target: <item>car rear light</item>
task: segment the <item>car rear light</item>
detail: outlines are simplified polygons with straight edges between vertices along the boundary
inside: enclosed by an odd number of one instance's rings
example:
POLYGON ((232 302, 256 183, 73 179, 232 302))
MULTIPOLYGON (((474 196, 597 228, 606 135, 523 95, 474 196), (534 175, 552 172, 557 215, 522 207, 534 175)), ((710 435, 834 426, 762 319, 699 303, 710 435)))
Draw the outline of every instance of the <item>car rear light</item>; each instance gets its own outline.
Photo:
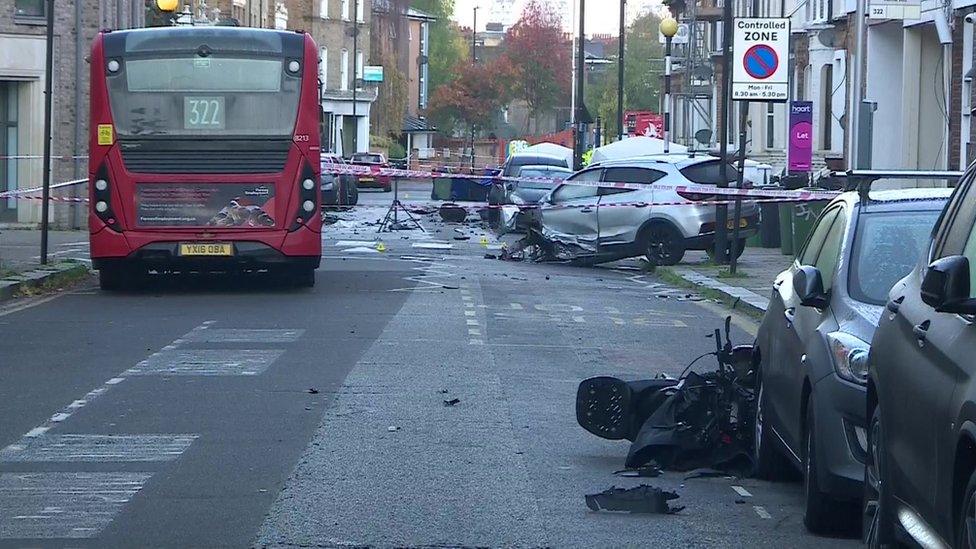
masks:
POLYGON ((113 211, 112 202, 111 180, 108 175, 108 171, 106 166, 102 165, 99 169, 91 185, 92 191, 91 201, 94 212, 97 217, 110 228, 118 232, 122 232, 122 227, 118 224, 117 217, 113 211))
POLYGON ((298 202, 299 206, 295 222, 291 225, 290 230, 293 231, 308 223, 316 213, 318 202, 318 194, 315 183, 316 178, 311 166, 306 163, 303 168, 298 184, 299 196, 298 202))

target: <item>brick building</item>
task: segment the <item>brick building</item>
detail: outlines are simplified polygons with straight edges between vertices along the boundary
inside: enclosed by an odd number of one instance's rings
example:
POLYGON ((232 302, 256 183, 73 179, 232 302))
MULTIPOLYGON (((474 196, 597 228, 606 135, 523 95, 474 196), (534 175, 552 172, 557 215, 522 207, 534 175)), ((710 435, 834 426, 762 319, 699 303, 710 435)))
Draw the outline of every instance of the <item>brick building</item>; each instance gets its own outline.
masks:
MULTIPOLYGON (((43 118, 46 42, 46 2, 42 0, 0 0, 0 191, 38 187, 42 182, 43 118)), ((85 3, 77 0, 57 0, 55 7, 54 47, 52 153, 57 159, 53 161, 52 183, 86 177, 87 167, 85 158, 79 158, 87 154, 88 68, 86 61, 91 41, 100 28, 128 28, 144 26, 145 11, 141 0, 96 0, 85 3)), ((0 223, 36 223, 40 221, 40 203, 35 200, 0 199, 0 223)), ((52 220, 59 226, 81 227, 87 219, 82 206, 59 202, 52 207, 52 220)), ((59 195, 87 195, 84 184, 55 193, 59 195)))

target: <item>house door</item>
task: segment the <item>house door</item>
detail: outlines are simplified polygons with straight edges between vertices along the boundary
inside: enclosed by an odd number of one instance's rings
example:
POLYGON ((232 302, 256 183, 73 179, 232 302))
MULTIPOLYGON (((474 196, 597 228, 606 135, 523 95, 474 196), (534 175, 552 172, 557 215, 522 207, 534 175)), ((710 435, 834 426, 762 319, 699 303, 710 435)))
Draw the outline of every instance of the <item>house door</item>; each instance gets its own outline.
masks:
MULTIPOLYGON (((18 105, 17 98, 18 82, 0 81, 0 192, 17 189, 18 165, 21 161, 13 157, 18 154, 18 138, 17 131, 18 105)), ((0 199, 0 221, 17 221, 17 199, 13 198, 0 199)))

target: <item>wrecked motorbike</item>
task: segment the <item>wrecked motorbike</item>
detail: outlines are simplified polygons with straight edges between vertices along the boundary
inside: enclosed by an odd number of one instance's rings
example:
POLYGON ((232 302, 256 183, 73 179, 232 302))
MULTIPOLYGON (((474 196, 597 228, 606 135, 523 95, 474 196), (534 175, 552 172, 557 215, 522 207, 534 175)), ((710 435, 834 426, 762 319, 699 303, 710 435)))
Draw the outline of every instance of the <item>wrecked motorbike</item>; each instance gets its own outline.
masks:
POLYGON ((604 376, 587 379, 580 383, 577 394, 576 410, 578 423, 592 434, 610 440, 628 440, 632 442, 625 464, 630 470, 653 464, 664 469, 687 471, 706 467, 737 475, 749 474, 753 466, 753 447, 756 397, 752 345, 733 345, 730 338, 731 317, 726 317, 724 333, 718 328, 708 336, 715 339, 716 350, 697 357, 677 379, 665 377, 627 382, 617 378, 604 376), (715 356, 718 364, 717 370, 700 373, 690 370, 697 361, 708 356, 715 356))

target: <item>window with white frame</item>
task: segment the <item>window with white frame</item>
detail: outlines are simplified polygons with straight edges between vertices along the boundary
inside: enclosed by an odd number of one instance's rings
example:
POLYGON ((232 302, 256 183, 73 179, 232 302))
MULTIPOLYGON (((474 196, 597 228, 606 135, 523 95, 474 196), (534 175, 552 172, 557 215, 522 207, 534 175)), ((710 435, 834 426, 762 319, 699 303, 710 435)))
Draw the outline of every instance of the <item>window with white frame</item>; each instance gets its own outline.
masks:
POLYGON ((349 21, 349 15, 350 5, 349 0, 341 0, 340 9, 340 15, 342 20, 349 21))
POLYGON ((329 5, 330 0, 319 0, 319 16, 324 19, 328 19, 329 5))
POLYGON ((364 63, 364 53, 360 51, 361 52, 357 52, 356 61, 356 79, 360 81, 363 77, 364 63))
POLYGON ((328 65, 328 51, 327 47, 321 47, 320 50, 319 73, 319 79, 321 82, 322 89, 327 89, 328 87, 327 83, 328 65))
POLYGON ((349 90, 349 53, 347 49, 341 49, 340 66, 340 90, 349 90))
POLYGON ((360 22, 364 22, 364 0, 355 0, 356 8, 356 21, 360 22))

